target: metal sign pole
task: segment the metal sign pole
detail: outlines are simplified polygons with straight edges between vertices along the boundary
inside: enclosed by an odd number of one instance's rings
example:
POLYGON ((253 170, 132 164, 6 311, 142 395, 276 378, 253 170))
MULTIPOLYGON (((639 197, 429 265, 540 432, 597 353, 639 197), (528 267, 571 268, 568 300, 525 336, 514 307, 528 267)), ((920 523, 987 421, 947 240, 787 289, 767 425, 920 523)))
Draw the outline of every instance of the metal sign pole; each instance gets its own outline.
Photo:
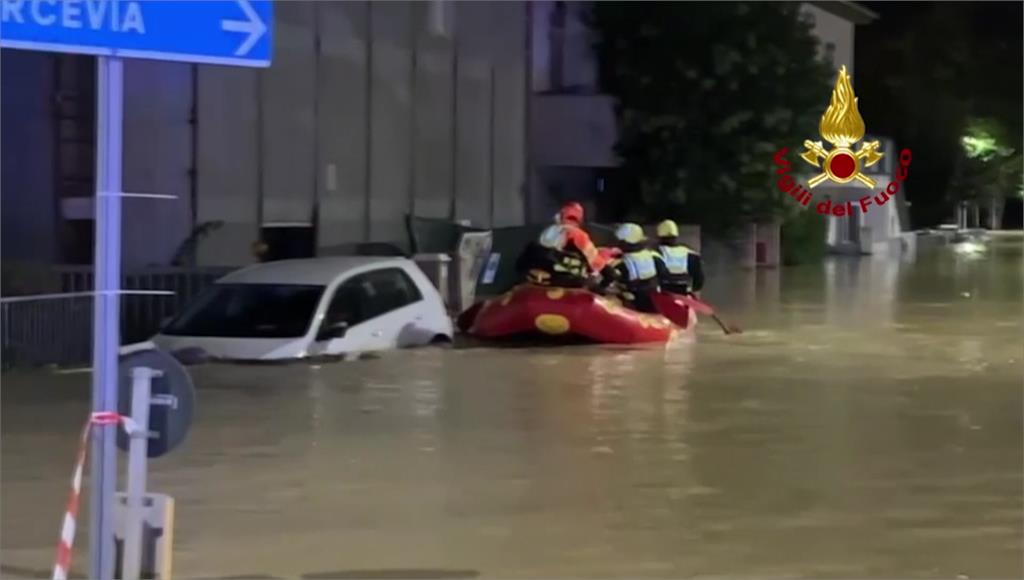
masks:
POLYGON ((132 416, 137 432, 130 434, 127 482, 127 513, 124 534, 124 546, 121 579, 126 580, 139 580, 141 576, 144 532, 145 508, 144 504, 147 481, 147 460, 152 378, 161 373, 147 367, 137 367, 132 370, 133 387, 132 400, 132 416))
MULTIPOLYGON (((97 76, 97 163, 95 213, 94 297, 92 402, 94 412, 117 412, 118 380, 118 353, 120 345, 120 318, 121 244, 122 133, 123 99, 123 61, 117 57, 98 57, 97 76)), ((90 578, 97 580, 113 580, 115 551, 113 517, 117 471, 115 442, 117 425, 98 425, 93 427, 90 545, 91 549, 90 578)))

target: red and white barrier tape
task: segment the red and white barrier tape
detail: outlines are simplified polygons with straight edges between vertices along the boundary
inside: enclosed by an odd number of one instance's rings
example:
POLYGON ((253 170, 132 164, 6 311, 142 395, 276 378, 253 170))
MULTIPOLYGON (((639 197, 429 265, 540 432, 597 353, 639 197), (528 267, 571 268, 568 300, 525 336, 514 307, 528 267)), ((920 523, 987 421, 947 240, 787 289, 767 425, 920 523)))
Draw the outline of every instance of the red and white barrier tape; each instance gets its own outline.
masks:
POLYGON ((72 479, 72 483, 62 527, 61 534, 57 549, 56 560, 52 576, 53 580, 66 580, 71 566, 72 554, 80 496, 84 465, 87 455, 88 445, 93 425, 113 425, 122 424, 129 433, 133 431, 135 426, 131 419, 114 412, 98 412, 92 414, 83 429, 72 479))

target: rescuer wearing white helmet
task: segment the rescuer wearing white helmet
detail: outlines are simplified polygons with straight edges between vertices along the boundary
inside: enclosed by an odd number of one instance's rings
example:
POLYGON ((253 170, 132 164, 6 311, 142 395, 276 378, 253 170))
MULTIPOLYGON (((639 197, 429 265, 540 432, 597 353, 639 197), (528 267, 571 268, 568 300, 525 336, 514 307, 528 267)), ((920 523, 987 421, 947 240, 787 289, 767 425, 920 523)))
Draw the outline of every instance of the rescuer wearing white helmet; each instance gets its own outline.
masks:
POLYGON ((660 255, 646 247, 646 237, 641 227, 634 223, 623 223, 616 229, 615 234, 623 251, 622 255, 613 266, 615 280, 625 288, 620 295, 630 307, 643 312, 657 312, 650 293, 659 291, 659 280, 668 276, 668 272, 660 255))
POLYGON ((675 221, 667 219, 658 224, 657 229, 658 243, 658 252, 664 262, 668 275, 660 279, 662 291, 678 294, 686 294, 701 290, 704 283, 702 260, 699 254, 679 241, 679 229, 675 221))

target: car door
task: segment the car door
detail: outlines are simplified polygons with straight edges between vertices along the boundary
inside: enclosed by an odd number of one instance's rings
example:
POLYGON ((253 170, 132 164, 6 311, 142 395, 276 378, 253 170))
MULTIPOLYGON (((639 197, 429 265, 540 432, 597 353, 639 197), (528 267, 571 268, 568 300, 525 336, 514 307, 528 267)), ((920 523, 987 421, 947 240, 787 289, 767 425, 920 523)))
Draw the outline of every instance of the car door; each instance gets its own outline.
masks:
POLYGON ((416 343, 417 332, 405 332, 417 326, 421 321, 423 296, 415 283, 402 268, 392 267, 373 271, 366 274, 368 284, 369 324, 378 339, 383 340, 384 348, 390 349, 411 346, 416 343))
POLYGON ((321 324, 321 331, 343 321, 348 326, 344 336, 319 341, 317 350, 324 354, 385 350, 405 345, 399 344, 399 336, 404 327, 415 320, 416 315, 414 303, 422 300, 419 290, 401 268, 386 268, 358 274, 342 282, 336 289, 321 324))

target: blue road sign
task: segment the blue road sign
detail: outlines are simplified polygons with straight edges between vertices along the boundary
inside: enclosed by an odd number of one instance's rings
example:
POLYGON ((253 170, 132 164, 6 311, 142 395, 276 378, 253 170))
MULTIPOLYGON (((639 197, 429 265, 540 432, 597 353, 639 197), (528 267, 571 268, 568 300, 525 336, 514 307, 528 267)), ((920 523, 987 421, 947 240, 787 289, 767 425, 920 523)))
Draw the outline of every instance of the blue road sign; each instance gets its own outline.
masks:
MULTIPOLYGON (((149 430, 151 434, 147 449, 147 456, 151 458, 162 457, 182 443, 193 421, 196 395, 189 373, 174 357, 160 350, 146 350, 132 353, 122 358, 119 364, 119 386, 118 405, 120 414, 131 416, 134 393, 133 389, 132 368, 147 367, 162 373, 151 381, 151 406, 149 414, 149 430)), ((119 429, 116 442, 122 450, 127 451, 129 447, 129 437, 119 429)))
POLYGON ((0 0, 0 47, 70 53, 255 67, 268 67, 271 63, 273 8, 269 0, 0 0))

